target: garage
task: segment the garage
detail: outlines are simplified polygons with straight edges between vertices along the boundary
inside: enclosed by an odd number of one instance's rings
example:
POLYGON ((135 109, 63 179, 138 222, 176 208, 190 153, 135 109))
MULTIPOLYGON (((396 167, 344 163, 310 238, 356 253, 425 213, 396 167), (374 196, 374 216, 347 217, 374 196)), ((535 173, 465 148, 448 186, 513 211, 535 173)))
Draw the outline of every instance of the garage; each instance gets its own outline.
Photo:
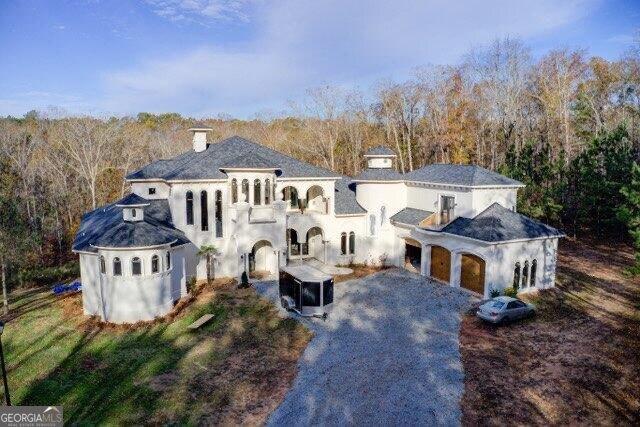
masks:
POLYGON ((438 246, 431 246, 431 277, 435 279, 449 283, 450 279, 451 253, 446 249, 442 247, 438 246))
POLYGON ((461 267, 460 286, 477 293, 484 295, 485 273, 485 261, 480 257, 470 254, 462 254, 461 261, 461 267))
POLYGON ((421 249, 422 245, 417 241, 409 238, 405 238, 405 268, 411 271, 419 273, 421 270, 421 255, 422 251, 421 249))

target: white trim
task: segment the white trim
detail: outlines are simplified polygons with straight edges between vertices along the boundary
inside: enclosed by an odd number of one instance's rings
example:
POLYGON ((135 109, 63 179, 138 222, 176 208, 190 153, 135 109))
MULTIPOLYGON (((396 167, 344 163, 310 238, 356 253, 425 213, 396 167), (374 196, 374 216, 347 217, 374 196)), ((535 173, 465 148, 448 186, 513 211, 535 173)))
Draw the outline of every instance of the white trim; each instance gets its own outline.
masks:
POLYGON ((541 240, 553 239, 557 239, 562 238, 567 236, 563 234, 557 236, 545 236, 533 238, 525 238, 492 242, 489 242, 469 237, 446 232, 438 230, 432 230, 421 228, 417 226, 414 226, 415 231, 425 234, 430 235, 446 235, 455 237, 480 243, 486 246, 504 244, 525 242, 541 240))
POLYGON ((343 178, 341 177, 288 177, 276 177, 277 181, 289 182, 290 181, 333 181, 338 180, 343 178))
POLYGON ((167 247, 171 247, 173 243, 177 242, 177 239, 173 241, 168 243, 156 245, 149 246, 133 247, 106 247, 91 245, 90 246, 94 247, 99 250, 112 250, 119 251, 142 250, 148 250, 167 247))
POLYGON ((441 183, 424 181, 404 180, 405 184, 412 184, 418 186, 428 186, 426 185, 434 186, 457 187, 461 188, 470 189, 494 189, 517 188, 523 188, 527 185, 523 184, 485 185, 471 185, 459 184, 441 183))

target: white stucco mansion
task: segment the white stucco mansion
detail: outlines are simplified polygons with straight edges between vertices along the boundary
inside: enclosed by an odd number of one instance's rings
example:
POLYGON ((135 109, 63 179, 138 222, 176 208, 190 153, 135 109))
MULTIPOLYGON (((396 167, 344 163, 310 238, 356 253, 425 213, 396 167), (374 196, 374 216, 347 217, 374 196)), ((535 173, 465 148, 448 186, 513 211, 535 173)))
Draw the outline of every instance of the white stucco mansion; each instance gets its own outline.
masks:
POLYGON ((555 280, 556 255, 559 231, 516 212, 517 191, 524 184, 477 166, 433 164, 405 174, 395 172, 395 154, 389 148, 377 147, 365 153, 367 168, 355 178, 349 178, 295 159, 237 136, 217 142, 208 141, 209 127, 192 128, 194 148, 174 158, 156 161, 127 176, 132 193, 120 200, 85 214, 72 248, 80 257, 84 312, 115 323, 147 320, 169 313, 175 301, 186 293, 186 283, 191 277, 206 278, 206 260, 197 253, 202 245, 214 245, 219 253, 212 264, 215 277, 239 277, 245 271, 275 272, 292 260, 315 258, 331 266, 358 263, 385 264, 409 268, 452 286, 460 286, 487 297, 492 289, 501 289, 517 283, 522 290, 551 287, 555 280))

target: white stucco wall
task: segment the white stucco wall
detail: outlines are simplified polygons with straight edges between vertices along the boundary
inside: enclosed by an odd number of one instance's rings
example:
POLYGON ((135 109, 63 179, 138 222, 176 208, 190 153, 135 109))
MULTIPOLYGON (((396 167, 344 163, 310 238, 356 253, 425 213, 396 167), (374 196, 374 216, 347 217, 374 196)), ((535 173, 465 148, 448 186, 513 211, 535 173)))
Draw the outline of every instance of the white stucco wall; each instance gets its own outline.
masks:
POLYGON ((188 277, 193 276, 192 265, 187 261, 188 245, 171 249, 167 246, 145 249, 100 249, 96 255, 81 254, 81 278, 83 285, 83 303, 85 314, 99 316, 105 321, 116 323, 129 323, 144 320, 150 320, 168 313, 173 307, 174 302, 186 294, 186 284, 188 277), (135 257, 140 258, 142 263, 142 274, 136 277, 132 273, 131 260, 135 257), (122 270, 122 276, 114 275, 113 262, 116 257, 120 259, 122 270), (155 254, 159 258, 159 269, 158 273, 152 273, 152 258, 155 254), (106 269, 104 273, 100 273, 100 257, 104 257, 106 269), (167 269, 166 256, 168 250, 171 254, 171 266, 167 269))
POLYGON ((505 208, 514 210, 517 199, 517 188, 493 188, 489 189, 472 189, 473 199, 473 208, 474 216, 480 213, 495 202, 499 203, 505 208))
POLYGON ((146 181, 137 181, 131 182, 131 189, 132 193, 139 195, 141 197, 148 199, 168 199, 170 192, 170 186, 163 181, 146 181), (155 194, 149 194, 149 188, 155 188, 155 194))

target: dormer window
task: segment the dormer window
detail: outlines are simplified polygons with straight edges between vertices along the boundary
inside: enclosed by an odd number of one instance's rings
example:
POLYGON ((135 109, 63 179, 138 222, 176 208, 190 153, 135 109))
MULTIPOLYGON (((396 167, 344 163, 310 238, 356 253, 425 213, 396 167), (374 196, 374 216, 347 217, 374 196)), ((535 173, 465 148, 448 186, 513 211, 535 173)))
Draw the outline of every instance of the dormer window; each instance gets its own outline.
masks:
POLYGON ((136 217, 136 209, 132 209, 131 211, 133 219, 134 218, 136 217))
POLYGON ((151 195, 155 195, 156 193, 156 188, 154 187, 150 187, 148 190, 148 194, 151 195))

